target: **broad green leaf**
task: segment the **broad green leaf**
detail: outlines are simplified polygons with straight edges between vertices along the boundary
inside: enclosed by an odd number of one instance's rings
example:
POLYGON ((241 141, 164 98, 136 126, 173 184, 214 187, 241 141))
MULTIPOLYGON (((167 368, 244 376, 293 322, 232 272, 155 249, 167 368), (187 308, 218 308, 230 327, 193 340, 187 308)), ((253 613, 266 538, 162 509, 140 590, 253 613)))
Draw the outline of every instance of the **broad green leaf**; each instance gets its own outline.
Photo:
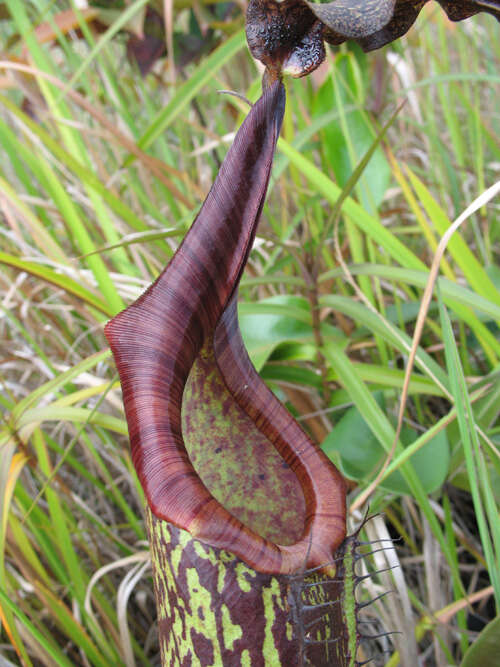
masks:
POLYGON ((500 616, 498 616, 488 623, 484 628, 466 653, 461 663, 460 667, 500 667, 500 616))
MULTIPOLYGON (((383 450, 358 408, 350 407, 321 444, 321 448, 329 458, 336 461, 335 453, 340 455, 340 465, 343 473, 350 479, 361 480, 374 470, 381 457, 383 450)), ((383 408, 383 394, 377 393, 374 397, 379 405, 383 408)))
MULTIPOLYGON (((251 359, 257 370, 260 370, 273 351, 282 343, 286 341, 299 341, 305 343, 314 343, 314 334, 311 324, 310 311, 308 302, 301 297, 286 295, 278 295, 261 301, 255 304, 239 303, 239 323, 245 345, 251 359)), ((339 341, 343 336, 340 331, 331 327, 326 327, 330 336, 335 335, 339 341)))
MULTIPOLYGON (((445 481, 449 470, 450 456, 449 446, 446 431, 442 430, 420 449, 409 459, 426 493, 431 493, 439 489, 445 481)), ((406 494, 410 492, 408 485, 399 471, 395 471, 380 483, 382 487, 397 493, 406 494)), ((417 432, 410 428, 403 428, 401 438, 404 444, 409 444, 417 438, 417 432)))
MULTIPOLYGON (((360 107, 348 112, 344 107, 353 103, 354 70, 357 64, 353 53, 349 53, 336 57, 333 77, 327 78, 318 92, 318 101, 323 108, 328 107, 337 108, 341 121, 328 124, 322 131, 323 139, 322 146, 326 159, 326 165, 333 169, 338 184, 342 187, 346 184, 356 165, 374 141, 376 133, 366 113, 360 107)), ((378 147, 364 170, 356 190, 360 202, 369 213, 375 214, 389 184, 390 176, 390 169, 382 149, 378 147)))
MULTIPOLYGON (((382 462, 384 451, 375 437, 362 414, 354 407, 349 409, 324 440, 321 447, 330 458, 334 458, 334 453, 339 454, 342 471, 349 478, 359 480, 366 478, 382 462)), ((447 476, 450 458, 446 432, 443 430, 434 437, 411 457, 412 465, 426 493, 430 493, 441 487, 447 476)), ((395 471, 379 485, 392 493, 403 494, 411 493, 408 485, 399 471, 395 471)), ((401 434, 401 440, 405 444, 415 440, 416 432, 412 429, 404 428, 401 434)))

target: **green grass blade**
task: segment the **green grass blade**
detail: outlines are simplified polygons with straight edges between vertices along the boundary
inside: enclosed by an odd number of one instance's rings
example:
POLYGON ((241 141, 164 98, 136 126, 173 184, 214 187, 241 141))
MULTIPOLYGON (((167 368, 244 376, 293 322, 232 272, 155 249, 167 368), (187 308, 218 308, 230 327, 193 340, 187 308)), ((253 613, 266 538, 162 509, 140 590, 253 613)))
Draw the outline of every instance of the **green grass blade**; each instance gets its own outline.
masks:
MULTIPOLYGON (((425 266, 416 256, 373 216, 368 213, 352 199, 348 197, 342 207, 342 211, 368 236, 376 243, 384 248, 392 258, 400 264, 408 268, 424 270, 425 266)), ((291 163, 295 165, 311 184, 315 190, 321 193, 334 207, 341 195, 342 189, 301 153, 280 138, 278 142, 278 149, 288 157, 291 163)))
POLYGON ((85 58, 77 70, 72 76, 65 89, 59 97, 62 98, 66 95, 67 91, 74 87, 75 84, 86 70, 93 62, 98 54, 125 25, 147 4, 149 0, 136 0, 120 13, 117 19, 106 31, 101 37, 95 46, 85 58))
POLYGON ((14 420, 18 419, 26 410, 34 405, 46 395, 59 390, 79 375, 86 372, 98 364, 111 356, 110 349, 96 353, 86 358, 75 364, 66 371, 60 374, 55 378, 39 386, 27 396, 20 400, 12 410, 11 415, 14 420))
MULTIPOLYGON (((155 140, 180 115, 202 87, 212 79, 222 66, 226 64, 245 46, 246 42, 244 30, 240 30, 227 40, 202 62, 183 85, 179 87, 170 101, 157 115, 137 143, 142 150, 147 149, 155 140)), ((126 164, 130 164, 133 158, 128 158, 126 164)))
MULTIPOLYGON (((500 293, 493 284, 481 263, 477 259, 459 232, 455 232, 448 244, 448 250, 466 277, 472 288, 479 294, 500 306, 500 293)), ((451 224, 449 218, 432 196, 421 180, 407 167, 408 175, 421 203, 440 234, 443 235, 451 224)))
POLYGON ((466 383, 454 337, 450 319, 443 303, 438 282, 437 289, 447 368, 450 376, 450 381, 457 412, 457 418, 474 507, 477 522, 490 578, 494 589, 497 608, 500 608, 500 552, 495 554, 495 545, 500 545, 500 525, 496 508, 492 516, 491 507, 495 508, 492 489, 485 471, 484 454, 479 442, 475 420, 466 383), (486 520, 488 515, 490 523, 486 520))
POLYGON ((45 635, 41 633, 23 612, 5 593, 1 588, 0 590, 0 601, 3 607, 7 609, 18 618, 27 630, 36 640, 54 662, 57 665, 61 667, 75 667, 56 645, 47 639, 45 635))
POLYGON ((112 317, 113 313, 112 308, 76 281, 66 276, 57 273, 53 270, 36 263, 20 259, 12 255, 0 251, 0 263, 26 272, 62 289, 66 292, 76 297, 88 305, 94 308, 108 317, 112 317))

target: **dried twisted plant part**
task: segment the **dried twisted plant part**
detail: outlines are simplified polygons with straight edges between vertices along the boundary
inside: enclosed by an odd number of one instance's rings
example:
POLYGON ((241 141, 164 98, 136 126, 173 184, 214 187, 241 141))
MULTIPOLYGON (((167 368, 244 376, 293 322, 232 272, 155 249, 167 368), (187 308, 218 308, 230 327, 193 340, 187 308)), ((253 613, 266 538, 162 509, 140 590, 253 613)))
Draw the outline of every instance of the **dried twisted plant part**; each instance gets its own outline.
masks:
MULTIPOLYGON (((336 46, 349 39, 357 42, 366 51, 375 50, 401 37, 410 29, 427 0, 336 0, 327 4, 298 0, 250 0, 247 12, 246 25, 247 40, 252 55, 266 66, 264 87, 277 78, 283 72, 295 77, 305 76, 317 68, 325 58, 324 41, 336 46)), ((460 21, 480 12, 488 12, 500 20, 500 0, 437 0, 451 21, 460 21)))

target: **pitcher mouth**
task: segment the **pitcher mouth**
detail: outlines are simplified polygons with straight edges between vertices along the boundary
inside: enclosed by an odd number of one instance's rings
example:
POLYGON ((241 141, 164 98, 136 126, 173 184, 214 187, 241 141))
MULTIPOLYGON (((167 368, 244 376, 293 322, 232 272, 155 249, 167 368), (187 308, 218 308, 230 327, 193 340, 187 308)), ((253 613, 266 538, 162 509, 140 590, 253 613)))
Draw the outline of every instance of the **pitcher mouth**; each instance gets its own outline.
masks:
POLYGON ((339 472, 309 438, 290 414, 262 381, 249 359, 238 327, 235 295, 225 311, 211 339, 204 347, 194 365, 185 388, 183 404, 184 412, 183 426, 191 425, 190 434, 183 439, 190 459, 201 481, 217 502, 209 507, 214 516, 225 518, 232 530, 225 535, 226 542, 222 543, 208 512, 188 530, 195 536, 234 553, 258 571, 270 573, 290 573, 327 562, 345 537, 345 483, 339 472), (196 406, 206 406, 209 401, 211 418, 216 424, 217 439, 199 436, 201 428, 193 428, 197 413, 196 406), (211 397, 215 396, 217 404, 214 409, 211 397), (258 554, 258 561, 249 554, 258 554), (236 431, 241 437, 233 437, 236 431))
POLYGON ((258 376, 246 353, 237 323, 236 300, 237 287, 252 244, 266 194, 276 144, 284 112, 285 94, 283 85, 277 80, 265 91, 240 128, 198 216, 166 269, 138 300, 108 323, 105 329, 120 375, 132 452, 132 458, 150 508, 156 516, 190 532, 192 536, 212 545, 232 552, 257 570, 270 573, 289 572, 330 560, 332 552, 345 536, 345 492, 343 478, 325 456, 319 451, 258 376), (225 440, 226 454, 220 457, 217 429, 209 429, 217 411, 210 409, 214 393, 219 392, 231 414, 225 440), (197 410, 202 410, 200 438, 192 428, 197 410), (242 435, 251 425, 253 434, 245 440, 242 435), (237 420, 244 431, 234 430, 229 436, 237 420), (240 493, 231 493, 229 481, 240 493), (235 464, 247 461, 243 469, 235 464))

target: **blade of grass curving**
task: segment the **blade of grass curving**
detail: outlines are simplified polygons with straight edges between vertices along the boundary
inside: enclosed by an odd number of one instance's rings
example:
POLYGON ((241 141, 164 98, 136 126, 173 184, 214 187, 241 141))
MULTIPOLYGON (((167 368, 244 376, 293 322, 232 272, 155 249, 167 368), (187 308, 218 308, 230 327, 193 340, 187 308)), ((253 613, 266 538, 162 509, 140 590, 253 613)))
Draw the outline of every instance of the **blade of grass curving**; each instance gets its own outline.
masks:
MULTIPOLYGON (((77 442, 79 437, 82 433, 85 426, 89 423, 94 423, 98 424, 103 421, 102 425, 108 428, 113 424, 120 429, 120 420, 108 415, 100 415, 96 410, 104 400, 115 381, 113 380, 101 395, 92 409, 78 408, 65 408, 57 407, 54 417, 59 420, 61 419, 69 421, 81 421, 80 428, 66 448, 64 454, 50 473, 36 497, 25 515, 23 521, 27 518, 50 483, 52 479, 58 472, 66 458, 77 442)), ((20 420, 19 427, 23 427, 22 420, 30 421, 30 414, 35 413, 35 423, 51 417, 50 407, 49 410, 40 421, 36 416, 36 409, 28 409, 21 415, 20 420)), ((42 414, 45 408, 41 408, 42 414)), ((127 432, 125 423, 125 433, 127 432)))
MULTIPOLYGON (((393 441, 397 442, 396 452, 402 452, 403 448, 393 427, 371 393, 361 381, 357 374, 356 369, 343 350, 337 346, 332 344, 324 346, 323 353, 325 357, 338 373, 341 383, 347 390, 353 403, 363 415, 370 429, 387 453, 391 451, 393 441)), ((412 493, 429 523, 434 534, 440 545, 447 560, 452 557, 448 554, 448 546, 445 540, 438 521, 424 490, 410 463, 407 463, 400 469, 412 493)), ((365 500, 359 501, 364 495, 363 493, 350 507, 350 513, 354 512, 353 507, 359 507, 365 500)))
MULTIPOLYGON (((457 304, 476 310, 488 318, 497 320, 500 316, 500 309, 498 305, 479 295, 467 287, 444 278, 440 276, 440 287, 445 304, 454 310, 457 304)), ((353 275, 363 274, 374 275, 391 281, 400 282, 422 288, 426 286, 429 276, 428 271, 420 271, 399 267, 371 263, 362 265, 352 265, 348 268, 353 275)), ((339 267, 325 272, 319 276, 319 283, 342 276, 342 271, 339 267)))
POLYGON ((480 72, 474 73, 454 72, 456 73, 441 74, 423 78, 418 81, 399 90, 397 95, 403 95, 412 90, 423 87, 434 86, 439 83, 446 82, 488 83, 492 85, 493 87, 500 84, 500 77, 498 74, 478 73, 480 72))
POLYGON ((111 355, 110 351, 106 349, 83 359, 66 370, 53 379, 41 385, 34 390, 27 396, 17 402, 11 413, 11 418, 15 421, 29 408, 33 406, 45 396, 60 389, 77 377, 81 374, 86 372, 95 366, 100 362, 108 359, 111 355))
POLYGON ((497 610, 500 606, 500 527, 498 521, 498 512, 485 464, 483 451, 480 445, 475 424, 475 420, 460 359, 455 342, 451 322, 442 300, 438 283, 437 291, 446 361, 457 412, 457 418, 465 459, 466 466, 475 513, 478 528, 491 582, 494 588, 497 610))
POLYGON ((33 408, 26 410, 19 418, 16 422, 17 428, 23 429, 27 426, 32 427, 46 421, 54 421, 58 422, 65 421, 79 423, 84 425, 88 423, 103 427, 112 431, 123 435, 127 435, 127 428, 125 420, 113 416, 98 412, 93 409, 77 407, 47 406, 48 407, 33 408))
POLYGON ((356 507, 364 503, 377 486, 379 479, 389 464, 392 457, 396 450, 399 437, 403 423, 404 413, 406 405, 409 380, 416 357, 416 352, 420 342, 426 317, 432 296, 434 285, 437 280, 441 259, 454 233, 463 223, 471 215, 500 192, 500 182, 498 182, 474 200, 446 231, 441 239, 435 254, 429 274, 429 278, 422 298, 422 302, 416 324, 411 348, 406 368, 406 376, 399 407, 396 435, 388 455, 379 473, 370 485, 356 501, 354 505, 356 507))
MULTIPOLYGON (((485 314, 490 318, 497 319, 500 314, 500 310, 497 305, 467 288, 444 279, 442 283, 443 287, 443 294, 446 304, 453 309, 459 318, 469 326, 481 342, 488 357, 493 363, 500 352, 500 342, 493 332, 478 317, 474 311, 478 311, 485 314)), ((410 269, 372 264, 357 266, 349 266, 348 271, 351 275, 364 274, 373 275, 400 281, 420 287, 425 287, 428 280, 428 274, 410 269)), ((343 267, 328 271, 320 276, 319 283, 335 277, 346 275, 343 267)))
POLYGON ((20 259, 7 253, 0 251, 0 263, 24 271, 45 281, 61 289, 69 294, 77 297, 77 298, 98 311, 108 317, 112 314, 112 308, 76 281, 64 275, 57 273, 53 270, 40 264, 20 259))
MULTIPOLYGON (((451 237, 447 246, 449 252, 461 270, 471 286, 477 293, 500 306, 500 294, 483 267, 460 234, 456 234, 451 237)), ((452 224, 445 212, 437 203, 422 181, 412 171, 407 164, 405 169, 422 205, 440 234, 444 235, 452 224)), ((484 197, 484 204, 500 192, 500 187, 491 191, 488 197, 484 197)))
MULTIPOLYGON (((376 332, 402 353, 407 354, 411 349, 411 339, 405 332, 398 329, 377 313, 369 309, 363 304, 358 303, 350 297, 327 295, 320 298, 320 306, 329 307, 351 317, 365 326, 369 332, 376 332)), ((446 396, 450 396, 446 374, 436 361, 421 348, 418 349, 417 362, 420 369, 427 374, 446 396)))
POLYGON ((297 306, 287 305, 276 303, 265 303, 259 302, 255 303, 243 302, 238 305, 238 310, 241 315, 278 315, 303 322, 310 325, 311 323, 311 315, 309 311, 297 306))
MULTIPOLYGON (((152 241, 184 235, 184 230, 180 229, 174 228, 160 232, 156 231, 149 231, 130 234, 123 238, 119 243, 103 247, 96 250, 88 254, 103 253, 108 252, 120 247, 127 247, 131 245, 147 243, 152 241)), ((86 257, 90 255, 84 255, 81 257, 86 257)))
MULTIPOLYGON (((65 655, 51 640, 47 639, 47 634, 39 631, 22 610, 6 595, 4 591, 0 588, 0 599, 1 605, 9 611, 13 615, 15 615, 28 631, 36 640, 55 664, 61 667, 74 667, 73 663, 65 655)), ((25 660, 27 665, 33 665, 26 654, 25 660)))
POLYGON ((66 395, 59 398, 49 404, 55 408, 74 405, 76 403, 85 401, 94 396, 99 395, 105 392, 106 388, 113 389, 119 388, 119 384, 116 380, 115 383, 110 386, 108 382, 98 384, 86 387, 82 389, 75 389, 66 395))
MULTIPOLYGON (((402 389, 404 382, 404 371, 379 364, 359 363, 353 362, 359 374, 360 379, 364 382, 384 388, 391 387, 397 389, 402 389)), ((435 385, 432 379, 419 374, 414 374, 410 382, 409 392, 413 394, 422 394, 438 396, 445 396, 439 386, 435 385)), ((334 381, 338 379, 334 367, 328 371, 328 379, 334 381)), ((314 359, 307 359, 311 361, 314 359)))

